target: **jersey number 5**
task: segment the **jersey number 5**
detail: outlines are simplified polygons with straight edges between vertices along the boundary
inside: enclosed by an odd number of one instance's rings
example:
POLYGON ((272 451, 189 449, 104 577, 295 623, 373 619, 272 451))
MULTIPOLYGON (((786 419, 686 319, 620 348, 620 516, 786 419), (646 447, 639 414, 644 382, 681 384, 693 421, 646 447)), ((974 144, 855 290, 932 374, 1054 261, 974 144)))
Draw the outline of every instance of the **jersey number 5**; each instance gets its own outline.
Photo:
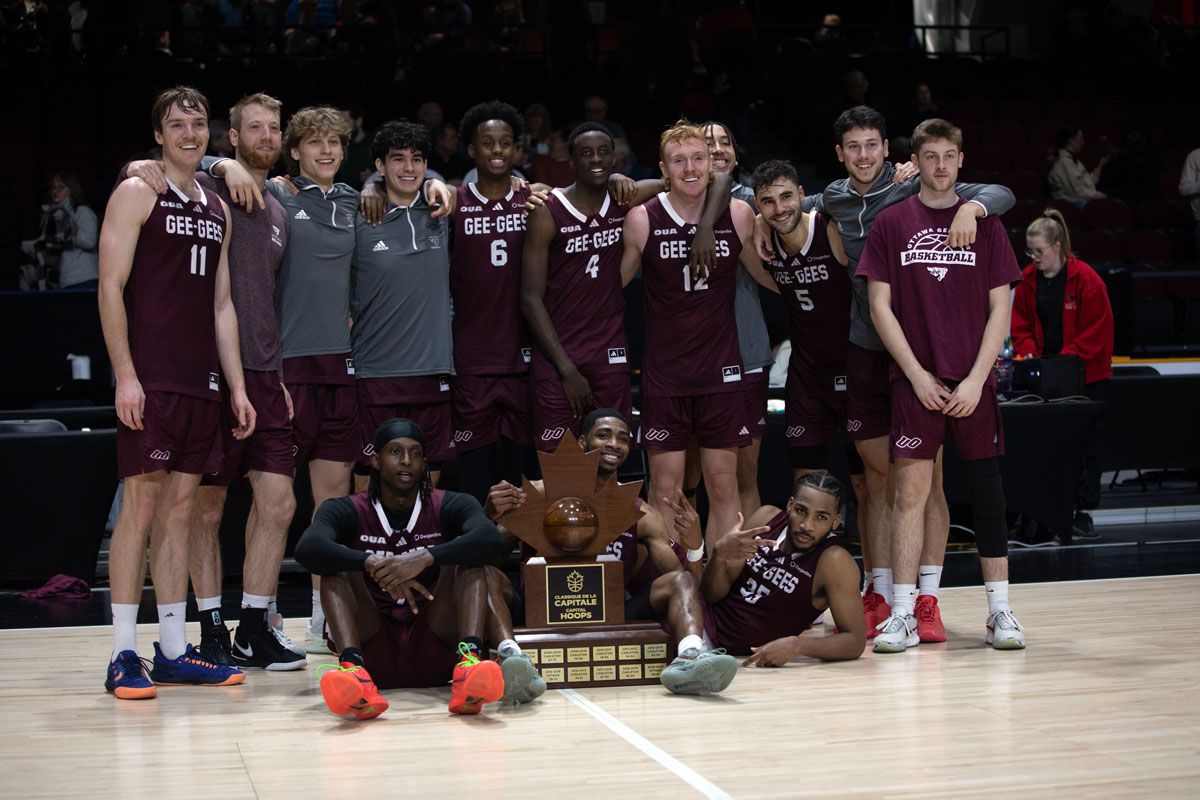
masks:
POLYGON ((596 279, 598 276, 598 271, 599 254, 593 254, 589 259, 585 267, 585 273, 589 275, 592 279, 596 279))
POLYGON ((800 304, 801 310, 810 311, 814 310, 815 305, 809 295, 810 289, 798 289, 794 291, 800 304))

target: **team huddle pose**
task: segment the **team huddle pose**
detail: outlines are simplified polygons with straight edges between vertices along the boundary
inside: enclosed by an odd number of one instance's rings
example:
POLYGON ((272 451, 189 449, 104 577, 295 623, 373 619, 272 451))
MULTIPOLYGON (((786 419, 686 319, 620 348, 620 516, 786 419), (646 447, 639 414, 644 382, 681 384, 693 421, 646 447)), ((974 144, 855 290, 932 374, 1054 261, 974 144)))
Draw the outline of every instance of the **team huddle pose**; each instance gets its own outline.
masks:
POLYGON ((999 649, 1024 648, 1024 634, 1008 603, 1004 501, 997 458, 1005 445, 990 366, 1008 329, 1008 286, 1020 276, 997 216, 1014 203, 1004 187, 958 184, 963 134, 945 120, 927 120, 913 133, 913 164, 890 164, 885 120, 867 106, 847 110, 835 123, 836 151, 849 175, 809 198, 787 162, 762 163, 748 188, 731 180, 737 149, 727 126, 679 121, 660 136, 660 180, 634 182, 614 172, 616 141, 603 124, 583 123, 567 140, 575 184, 556 190, 513 176, 513 153, 524 126, 515 108, 496 100, 468 109, 460 128, 478 180, 454 187, 426 175, 431 143, 425 127, 401 119, 381 126, 371 146, 378 172, 361 193, 336 180, 351 128, 338 110, 317 106, 296 111, 283 128, 281 103, 263 93, 248 95, 229 110, 234 159, 207 158, 209 104, 197 90, 179 86, 158 96, 151 117, 162 160, 129 163, 109 203, 100 239, 100 315, 116 379, 119 472, 126 489, 110 552, 114 641, 105 687, 119 699, 155 698, 158 685, 240 685, 248 668, 277 671, 305 668, 307 652, 338 654, 319 682, 330 712, 368 719, 388 709, 379 689, 451 685, 450 712, 475 715, 488 702, 527 703, 545 692, 546 683, 515 640, 513 612, 520 591, 498 567, 515 548, 504 514, 526 502, 520 479, 566 435, 598 455, 597 487, 612 479, 636 445, 648 454, 650 480, 638 521, 608 546, 624 568, 627 617, 660 621, 677 647, 660 680, 674 694, 722 692, 742 666, 776 667, 802 655, 823 660, 858 659, 868 639, 884 654, 947 638, 936 601, 949 519, 941 484, 941 445, 949 428, 969 479, 988 603, 985 642, 999 649), (757 286, 781 294, 789 320, 786 433, 795 487, 783 508, 760 504, 757 454, 766 429, 766 371, 771 359, 757 286), (316 509, 295 556, 313 575, 313 611, 302 647, 286 637, 273 602, 295 503, 293 476, 307 465, 316 509), (232 637, 222 617, 218 531, 229 485, 246 475, 252 489, 241 605, 232 637), (869 581, 861 594, 859 569, 839 536, 847 490, 828 471, 828 449, 844 430, 869 581), (641 272, 647 323, 639 421, 635 430, 622 290, 641 272), (149 671, 137 653, 136 627, 147 541, 160 625, 149 671), (201 619, 200 646, 187 643, 184 624, 189 574, 201 619), (710 501, 704 533, 689 498, 702 478, 710 501), (437 489, 443 464, 456 460, 462 492, 437 489), (828 610, 837 629, 831 636, 801 635, 828 610), (282 154, 289 177, 267 179, 282 154))

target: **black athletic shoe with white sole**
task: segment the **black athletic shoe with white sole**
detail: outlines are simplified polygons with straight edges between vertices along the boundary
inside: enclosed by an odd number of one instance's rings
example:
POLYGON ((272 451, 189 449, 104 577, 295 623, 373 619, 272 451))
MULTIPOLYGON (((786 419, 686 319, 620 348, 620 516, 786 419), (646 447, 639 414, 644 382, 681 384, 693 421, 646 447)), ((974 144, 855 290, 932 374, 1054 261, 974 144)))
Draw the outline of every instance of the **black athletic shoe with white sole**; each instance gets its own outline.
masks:
POLYGON ((264 618, 264 622, 247 631, 244 626, 239 626, 235 634, 231 650, 233 665, 242 668, 258 668, 270 671, 290 671, 305 668, 307 663, 306 657, 291 650, 277 629, 267 625, 264 618))

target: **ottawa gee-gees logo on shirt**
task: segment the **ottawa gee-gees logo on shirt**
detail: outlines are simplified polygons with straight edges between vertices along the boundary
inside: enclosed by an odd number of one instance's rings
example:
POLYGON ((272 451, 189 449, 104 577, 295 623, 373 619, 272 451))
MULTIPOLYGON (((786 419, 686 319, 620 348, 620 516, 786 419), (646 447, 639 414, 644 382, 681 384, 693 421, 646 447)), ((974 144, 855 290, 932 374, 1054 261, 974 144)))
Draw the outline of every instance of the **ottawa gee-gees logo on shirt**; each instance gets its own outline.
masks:
POLYGON ((913 235, 907 245, 907 249, 900 254, 902 267, 917 263, 924 264, 927 270, 940 284, 948 274, 948 265, 975 266, 976 254, 969 248, 950 248, 947 243, 948 228, 926 228, 913 235))

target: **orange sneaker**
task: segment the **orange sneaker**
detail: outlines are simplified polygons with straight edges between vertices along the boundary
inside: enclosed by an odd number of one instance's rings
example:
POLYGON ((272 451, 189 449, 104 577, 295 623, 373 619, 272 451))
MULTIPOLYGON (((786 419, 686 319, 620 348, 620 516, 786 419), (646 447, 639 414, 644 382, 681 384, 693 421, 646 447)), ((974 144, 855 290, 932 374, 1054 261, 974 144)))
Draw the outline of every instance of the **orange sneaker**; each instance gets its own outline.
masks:
POLYGON ((323 665, 331 669, 320 677, 321 692, 327 706, 332 713, 339 716, 351 713, 358 719, 371 719, 384 713, 389 707, 388 701, 380 695, 376 686, 365 668, 349 662, 342 662, 341 666, 323 665))
POLYGON ((915 604, 914 615, 917 621, 917 632, 921 643, 938 643, 947 641, 947 633, 941 618, 937 598, 930 595, 919 595, 915 604))
POLYGON ((877 626, 891 615, 891 607, 878 592, 871 591, 863 595, 863 608, 867 639, 873 639, 877 633, 877 626))
POLYGON ((504 691, 503 673, 499 664, 490 660, 480 660, 465 643, 459 643, 461 659, 454 669, 452 681, 452 695, 448 708, 450 713, 470 715, 480 713, 484 704, 500 700, 504 691))

